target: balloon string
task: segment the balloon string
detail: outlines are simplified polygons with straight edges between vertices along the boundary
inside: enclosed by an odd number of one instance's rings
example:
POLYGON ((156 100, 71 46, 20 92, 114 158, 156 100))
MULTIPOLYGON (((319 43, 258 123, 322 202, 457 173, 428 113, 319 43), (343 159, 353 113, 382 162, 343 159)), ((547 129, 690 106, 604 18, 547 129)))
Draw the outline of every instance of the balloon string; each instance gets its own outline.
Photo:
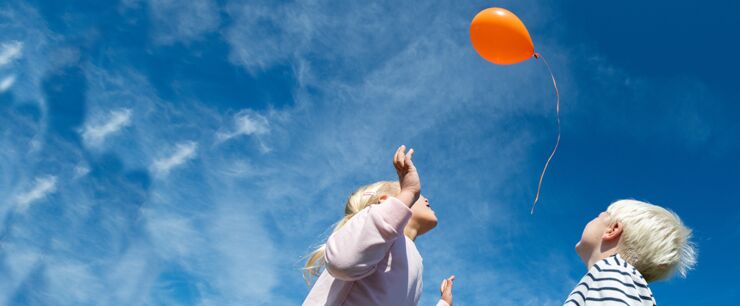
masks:
POLYGON ((543 179, 550 162, 555 154, 559 145, 561 136, 560 115, 560 101, 559 92, 557 86, 556 80, 550 66, 543 56, 538 53, 534 53, 534 58, 541 59, 546 66, 550 74, 555 91, 556 97, 556 106, 557 128, 557 140, 552 152, 546 162, 540 176, 536 196, 533 205, 531 209, 531 214, 534 214, 534 210, 539 198, 543 179))

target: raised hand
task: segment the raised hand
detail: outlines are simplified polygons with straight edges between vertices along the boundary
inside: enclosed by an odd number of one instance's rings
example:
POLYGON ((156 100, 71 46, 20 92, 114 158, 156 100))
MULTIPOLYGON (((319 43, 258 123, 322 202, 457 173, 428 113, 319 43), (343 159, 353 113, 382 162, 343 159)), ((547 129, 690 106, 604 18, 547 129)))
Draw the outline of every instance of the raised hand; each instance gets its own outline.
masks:
POLYGON ((452 292, 453 282, 455 278, 455 276, 454 275, 444 280, 443 280, 440 287, 441 299, 448 303, 446 304, 452 305, 452 292))
POLYGON ((395 153, 393 163, 398 175, 401 188, 401 191, 397 198, 405 203, 410 208, 419 198, 421 187, 420 179, 416 168, 413 163, 412 158, 414 150, 410 149, 407 154, 405 145, 401 145, 395 153))

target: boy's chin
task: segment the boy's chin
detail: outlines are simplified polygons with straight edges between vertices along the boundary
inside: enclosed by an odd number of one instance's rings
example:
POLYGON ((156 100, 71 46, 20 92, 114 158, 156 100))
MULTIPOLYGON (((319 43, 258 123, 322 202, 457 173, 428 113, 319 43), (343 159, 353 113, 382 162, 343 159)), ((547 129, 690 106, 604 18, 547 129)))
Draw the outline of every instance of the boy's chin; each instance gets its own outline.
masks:
POLYGON ((585 248, 584 244, 580 241, 575 245, 575 250, 578 255, 582 258, 583 258, 583 254, 585 253, 585 248))
POLYGON ((580 241, 575 245, 575 250, 576 252, 584 263, 585 264, 587 264, 587 258, 589 258, 588 253, 587 246, 580 241))

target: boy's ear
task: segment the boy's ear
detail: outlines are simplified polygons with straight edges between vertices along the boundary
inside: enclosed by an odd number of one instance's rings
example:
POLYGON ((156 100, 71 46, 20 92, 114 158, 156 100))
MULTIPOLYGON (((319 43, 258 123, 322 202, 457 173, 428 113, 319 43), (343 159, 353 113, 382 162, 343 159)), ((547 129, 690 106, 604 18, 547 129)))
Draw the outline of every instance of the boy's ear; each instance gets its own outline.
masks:
POLYGON ((623 231, 623 226, 621 222, 618 221, 613 223, 613 224, 609 226, 603 236, 604 241, 605 240, 610 240, 619 239, 620 236, 623 231))

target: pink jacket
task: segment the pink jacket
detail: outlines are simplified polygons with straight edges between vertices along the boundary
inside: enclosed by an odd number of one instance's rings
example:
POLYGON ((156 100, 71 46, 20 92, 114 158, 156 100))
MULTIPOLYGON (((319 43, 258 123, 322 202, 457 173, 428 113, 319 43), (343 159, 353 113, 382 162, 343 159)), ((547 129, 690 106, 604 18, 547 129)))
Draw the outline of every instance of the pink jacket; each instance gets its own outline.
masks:
MULTIPOLYGON (((361 306, 371 305, 392 306, 417 306, 422 292, 422 284, 423 260, 413 241, 403 234, 403 230, 411 216, 411 210, 401 201, 392 197, 382 203, 369 206, 355 215, 341 228, 330 236, 327 242, 325 255, 326 267, 315 283, 304 302, 303 306, 361 306)), ((436 306, 449 306, 445 301, 439 300, 436 306)))

